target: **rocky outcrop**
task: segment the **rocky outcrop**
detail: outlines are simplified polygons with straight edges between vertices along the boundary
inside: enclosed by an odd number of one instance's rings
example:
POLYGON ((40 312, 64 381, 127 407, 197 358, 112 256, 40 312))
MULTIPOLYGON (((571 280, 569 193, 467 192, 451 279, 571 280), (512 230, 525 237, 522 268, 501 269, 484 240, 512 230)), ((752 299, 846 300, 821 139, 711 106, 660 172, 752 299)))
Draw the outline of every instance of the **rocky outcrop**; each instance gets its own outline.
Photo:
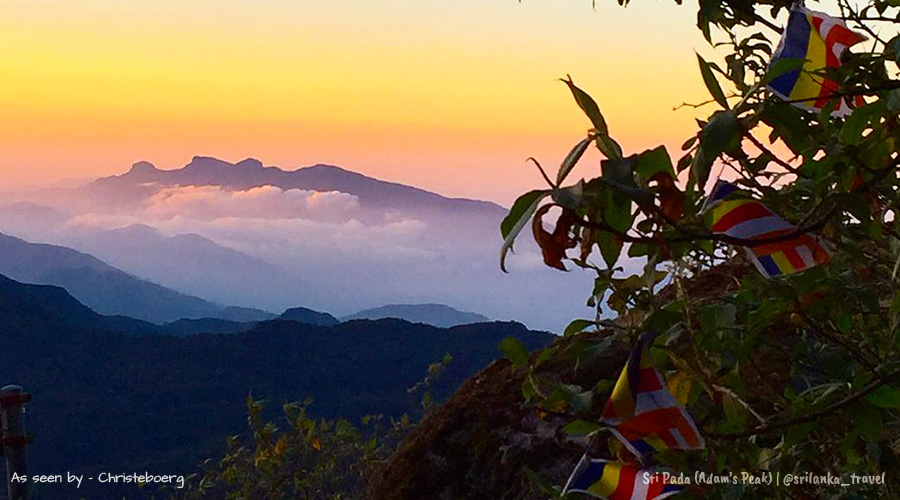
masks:
MULTIPOLYGON (((522 385, 527 375, 527 370, 513 367, 507 360, 497 360, 463 385, 448 402, 423 420, 404 441, 398 450, 371 479, 366 497, 373 500, 408 499, 542 499, 548 496, 540 492, 529 471, 551 484, 562 485, 589 443, 586 439, 569 436, 561 428, 571 420, 563 416, 539 412, 522 397, 522 385)), ((583 341, 598 341, 601 334, 588 333, 573 337, 560 339, 550 347, 560 352, 553 359, 536 369, 543 379, 590 388, 602 379, 616 379, 627 356, 627 347, 614 344, 601 352, 574 354, 585 345, 583 341)))

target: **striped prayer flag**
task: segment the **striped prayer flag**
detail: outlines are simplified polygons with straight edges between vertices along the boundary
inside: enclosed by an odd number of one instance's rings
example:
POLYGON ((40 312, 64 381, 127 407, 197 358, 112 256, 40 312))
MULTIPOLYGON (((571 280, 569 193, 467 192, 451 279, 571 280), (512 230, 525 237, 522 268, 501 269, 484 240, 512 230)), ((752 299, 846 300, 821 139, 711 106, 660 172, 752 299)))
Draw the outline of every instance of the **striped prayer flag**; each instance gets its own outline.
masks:
POLYGON ((610 500, 643 500, 662 499, 682 491, 684 487, 674 483, 668 475, 662 473, 645 470, 626 464, 599 459, 593 459, 584 454, 569 478, 562 493, 576 492, 610 500))
MULTIPOLYGON (((770 68, 780 59, 795 59, 806 60, 802 66, 778 76, 768 84, 769 89, 782 98, 788 100, 809 99, 794 103, 798 107, 819 112, 840 89, 837 82, 825 77, 822 72, 825 68, 836 68, 840 66, 840 59, 845 50, 851 46, 866 40, 864 36, 849 29, 843 22, 822 13, 811 11, 795 3, 790 12, 788 21, 780 42, 770 62, 770 68)), ((839 104, 832 114, 843 117, 852 111, 851 103, 857 107, 865 104, 862 97, 857 96, 848 103, 848 99, 840 99, 839 104)))
POLYGON ((602 414, 601 422, 609 425, 611 431, 631 452, 640 457, 665 449, 702 449, 705 444, 691 417, 670 392, 661 376, 653 366, 649 348, 657 334, 647 332, 642 334, 616 384, 602 414))
MULTIPOLYGON (((719 180, 716 184, 707 202, 707 210, 711 211, 711 232, 749 240, 775 237, 797 230, 794 226, 776 215, 760 202, 741 195, 737 187, 729 182, 719 180)), ((745 251, 760 273, 769 278, 797 273, 826 262, 830 257, 830 252, 825 244, 817 237, 804 233, 786 240, 745 247, 745 251)))

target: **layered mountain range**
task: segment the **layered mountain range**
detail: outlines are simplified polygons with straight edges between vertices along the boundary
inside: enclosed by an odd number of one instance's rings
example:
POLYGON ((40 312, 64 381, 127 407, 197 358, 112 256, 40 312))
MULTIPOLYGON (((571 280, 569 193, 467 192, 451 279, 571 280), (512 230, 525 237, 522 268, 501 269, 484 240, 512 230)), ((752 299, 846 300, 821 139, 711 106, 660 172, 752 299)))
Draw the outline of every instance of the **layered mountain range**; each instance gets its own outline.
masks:
MULTIPOLYGON (((460 310, 477 311, 491 318, 519 320, 533 327, 559 331, 574 317, 594 316, 584 305, 584 296, 591 288, 591 278, 585 273, 561 273, 543 267, 539 251, 525 234, 507 263, 511 273, 505 276, 498 267, 499 224, 507 211, 495 203, 447 197, 409 186, 373 178, 335 166, 319 165, 291 170, 265 166, 254 158, 232 163, 209 157, 197 157, 180 169, 164 170, 142 161, 122 175, 106 177, 78 186, 31 192, 8 198, 0 208, 0 231, 28 240, 70 247, 95 256, 125 272, 173 290, 214 303, 277 312, 299 305, 345 317, 387 304, 447 304, 460 310)), ((167 322, 196 314, 160 318, 167 322)))
MULTIPOLYGON (((498 356, 497 344, 506 336, 515 336, 531 349, 546 345, 554 336, 529 330, 516 323, 484 323, 444 329, 397 320, 352 321, 328 327, 281 319, 256 323, 249 330, 226 335, 129 335, 129 325, 110 328, 110 321, 123 320, 99 315, 56 286, 25 284, 0 276, 0 381, 22 385, 35 397, 28 407, 28 426, 36 441, 28 448, 31 474, 56 474, 65 471, 96 476, 99 472, 137 470, 160 474, 185 473, 194 470, 198 461, 221 452, 226 437, 246 430, 246 396, 269 400, 272 416, 283 402, 312 398, 314 414, 354 418, 369 414, 397 415, 417 411, 417 396, 407 390, 428 374, 428 365, 450 354, 453 358, 445 373, 429 385, 435 397, 446 398, 466 378, 498 356)), ((133 486, 119 491, 109 484, 97 491, 66 489, 62 487, 35 487, 34 498, 64 498, 135 495, 133 486)), ((134 325, 150 325, 136 320, 129 320, 134 325)))

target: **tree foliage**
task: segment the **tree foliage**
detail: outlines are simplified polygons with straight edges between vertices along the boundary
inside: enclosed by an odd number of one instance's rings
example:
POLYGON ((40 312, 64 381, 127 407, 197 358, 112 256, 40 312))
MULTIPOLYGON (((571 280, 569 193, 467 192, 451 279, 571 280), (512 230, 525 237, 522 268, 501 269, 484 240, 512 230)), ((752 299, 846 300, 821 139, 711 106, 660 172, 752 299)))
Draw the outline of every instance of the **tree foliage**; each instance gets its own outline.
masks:
MULTIPOLYGON (((863 49, 846 54, 840 68, 827 73, 841 88, 820 114, 800 109, 771 94, 765 85, 780 74, 797 68, 798 60, 768 64, 780 36, 777 19, 784 19, 791 2, 783 0, 700 0, 696 26, 723 55, 721 64, 698 57, 700 75, 711 97, 700 109, 709 111, 692 136, 687 137, 676 162, 664 146, 641 152, 625 152, 616 142, 597 102, 569 78, 563 80, 592 127, 567 155, 554 179, 544 173, 548 186, 520 196, 503 225, 504 252, 530 221, 547 266, 565 270, 567 262, 597 275, 587 303, 597 309, 596 318, 575 320, 565 332, 570 336, 591 327, 609 327, 604 341, 631 344, 642 330, 662 331, 653 350, 657 365, 689 407, 708 442, 703 452, 663 452, 657 460, 685 473, 763 470, 784 473, 887 474, 889 485, 841 487, 811 485, 803 490, 809 496, 900 495, 900 387, 899 293, 900 235, 897 218, 900 156, 900 82, 897 78, 900 37, 885 37, 900 24, 900 2, 873 0, 858 5, 839 0, 836 15, 870 38, 863 49), (796 225, 796 234, 811 232, 823 237, 835 251, 829 263, 799 274, 770 280, 760 276, 737 250, 756 243, 711 232, 704 207, 715 170, 720 170, 782 217, 796 225), (572 183, 568 177, 590 143, 604 155, 597 176, 572 183), (830 116, 839 96, 862 95, 867 103, 843 119, 830 116), (625 256, 645 261, 642 272, 626 273, 621 265, 625 256), (600 320, 604 304, 619 316, 615 321, 600 320), (555 213, 556 221, 550 232, 544 227, 555 213)), ((595 387, 546 388, 538 378, 528 376, 522 393, 543 410, 571 415, 570 433, 608 437, 595 423, 615 381, 605 381, 595 387)), ((764 486, 711 486, 717 496, 794 498, 796 489, 764 486)), ((617 452, 615 440, 609 440, 609 453, 617 452)))
MULTIPOLYGON (((247 397, 249 436, 235 435, 226 439, 227 450, 222 458, 205 460, 202 472, 189 476, 184 490, 173 490, 172 500, 231 499, 271 499, 282 498, 342 500, 362 497, 368 480, 380 464, 394 452, 402 439, 415 424, 407 413, 397 419, 376 415, 363 416, 357 425, 346 419, 313 418, 307 411, 313 401, 296 402, 283 405, 283 418, 274 421, 264 416, 265 402, 247 397)), ((452 362, 452 355, 446 354, 441 360, 429 364, 426 377, 408 389, 408 393, 421 395, 421 416, 426 416, 435 410, 437 403, 432 394, 433 386, 452 362)))

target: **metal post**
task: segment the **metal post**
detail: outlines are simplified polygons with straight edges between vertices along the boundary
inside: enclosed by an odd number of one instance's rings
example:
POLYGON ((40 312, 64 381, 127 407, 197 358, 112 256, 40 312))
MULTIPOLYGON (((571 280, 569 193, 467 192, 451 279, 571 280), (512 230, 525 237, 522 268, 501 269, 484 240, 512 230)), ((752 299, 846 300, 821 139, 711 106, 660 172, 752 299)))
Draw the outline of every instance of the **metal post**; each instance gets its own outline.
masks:
POLYGON ((28 500, 28 481, 12 481, 13 476, 22 477, 27 477, 26 446, 30 440, 26 433, 24 415, 24 404, 31 400, 30 394, 24 392, 22 387, 14 385, 8 385, 0 389, 0 418, 3 454, 6 460, 9 500, 28 500))

